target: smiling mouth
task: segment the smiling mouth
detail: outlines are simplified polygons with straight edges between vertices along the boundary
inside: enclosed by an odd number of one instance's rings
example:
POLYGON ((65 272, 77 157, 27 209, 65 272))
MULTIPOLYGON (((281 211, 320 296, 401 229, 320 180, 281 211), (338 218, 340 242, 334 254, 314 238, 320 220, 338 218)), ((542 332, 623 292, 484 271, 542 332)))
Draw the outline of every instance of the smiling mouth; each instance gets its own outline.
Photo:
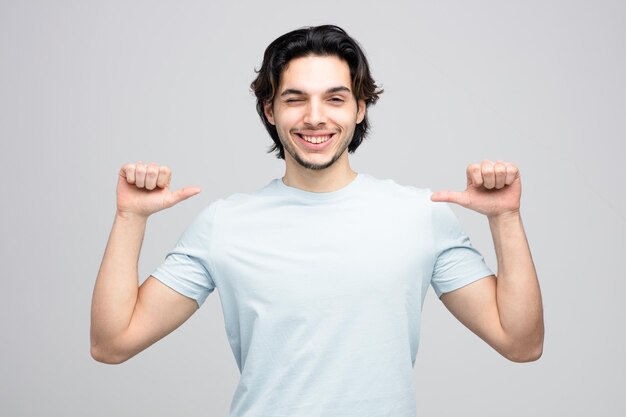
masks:
POLYGON ((296 135, 307 142, 314 144, 318 144, 326 142, 331 139, 334 135, 334 133, 322 135, 306 135, 299 133, 295 133, 296 135))

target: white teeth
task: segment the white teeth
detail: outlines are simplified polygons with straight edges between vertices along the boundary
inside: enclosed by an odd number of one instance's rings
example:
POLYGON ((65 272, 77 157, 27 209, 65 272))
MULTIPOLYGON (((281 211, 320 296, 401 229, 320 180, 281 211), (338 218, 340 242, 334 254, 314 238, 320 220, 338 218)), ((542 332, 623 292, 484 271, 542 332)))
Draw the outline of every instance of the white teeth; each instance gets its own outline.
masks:
POLYGON ((332 135, 320 136, 311 136, 299 135, 306 141, 312 143, 317 144, 325 142, 330 139, 332 135))

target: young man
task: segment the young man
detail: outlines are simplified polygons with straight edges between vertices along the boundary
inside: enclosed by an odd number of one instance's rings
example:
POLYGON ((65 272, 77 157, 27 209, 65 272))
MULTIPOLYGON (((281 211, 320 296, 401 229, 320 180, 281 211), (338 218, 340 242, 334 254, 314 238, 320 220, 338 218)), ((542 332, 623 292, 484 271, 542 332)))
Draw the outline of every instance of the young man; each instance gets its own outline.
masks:
POLYGON ((348 153, 355 151, 367 133, 367 107, 377 101, 380 92, 370 75, 368 64, 358 44, 337 26, 322 26, 296 30, 277 39, 267 48, 262 66, 252 86, 257 96, 257 109, 274 142, 273 149, 286 163, 285 175, 252 194, 236 194, 210 204, 195 220, 155 272, 138 289, 137 264, 147 217, 200 192, 192 186, 171 193, 168 167, 138 163, 122 166, 117 187, 117 214, 95 287, 92 311, 92 356, 104 363, 122 363, 174 330, 192 315, 214 289, 218 287, 225 318, 228 339, 242 375, 231 405, 230 416, 414 416, 416 407, 412 371, 417 351, 422 303, 430 284, 455 317, 505 357, 518 362, 535 360, 541 355, 543 339, 542 305, 538 282, 519 213, 521 187, 519 171, 514 164, 500 161, 468 165, 466 191, 436 193, 355 172, 350 167, 348 153), (498 262, 497 279, 472 246, 446 202, 456 203, 488 216, 498 262))

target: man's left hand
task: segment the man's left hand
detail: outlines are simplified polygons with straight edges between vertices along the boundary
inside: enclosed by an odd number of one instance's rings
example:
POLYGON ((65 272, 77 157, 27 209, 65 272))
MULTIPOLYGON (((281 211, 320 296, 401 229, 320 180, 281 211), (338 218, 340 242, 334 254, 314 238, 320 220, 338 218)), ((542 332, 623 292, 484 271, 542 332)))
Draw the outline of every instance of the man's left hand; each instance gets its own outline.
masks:
POLYGON ((435 202, 448 202, 458 204, 464 207, 478 212, 492 218, 510 214, 519 213, 521 190, 521 182, 519 170, 515 164, 498 160, 494 162, 486 160, 479 164, 470 164, 467 168, 467 188, 464 192, 444 191, 434 192, 430 199, 435 202))

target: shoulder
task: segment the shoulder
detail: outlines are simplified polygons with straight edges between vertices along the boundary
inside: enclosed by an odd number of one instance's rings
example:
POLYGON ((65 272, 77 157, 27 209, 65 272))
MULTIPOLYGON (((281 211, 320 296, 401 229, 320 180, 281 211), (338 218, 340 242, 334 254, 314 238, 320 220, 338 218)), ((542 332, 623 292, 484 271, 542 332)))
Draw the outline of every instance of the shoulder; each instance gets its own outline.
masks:
POLYGON ((201 216, 210 219, 218 219, 221 221, 232 216, 236 217, 242 215, 246 217, 265 206, 274 204, 277 196, 275 180, 274 179, 261 188, 252 191, 244 192, 236 192, 224 197, 218 199, 214 201, 202 211, 201 216))
POLYGON ((431 188, 402 184, 390 179, 379 179, 367 174, 365 177, 370 184, 371 195, 380 201, 388 201, 390 206, 399 207, 404 207, 410 212, 412 216, 418 217, 429 223, 436 233, 453 231, 457 233, 460 227, 458 219, 451 207, 449 203, 441 202, 433 202, 431 199, 433 192, 431 188))
POLYGON ((400 183, 392 179, 381 179, 368 174, 361 174, 368 190, 373 196, 393 199, 408 200, 412 200, 423 205, 431 205, 430 197, 433 193, 429 188, 425 188, 412 185, 408 185, 400 183))

